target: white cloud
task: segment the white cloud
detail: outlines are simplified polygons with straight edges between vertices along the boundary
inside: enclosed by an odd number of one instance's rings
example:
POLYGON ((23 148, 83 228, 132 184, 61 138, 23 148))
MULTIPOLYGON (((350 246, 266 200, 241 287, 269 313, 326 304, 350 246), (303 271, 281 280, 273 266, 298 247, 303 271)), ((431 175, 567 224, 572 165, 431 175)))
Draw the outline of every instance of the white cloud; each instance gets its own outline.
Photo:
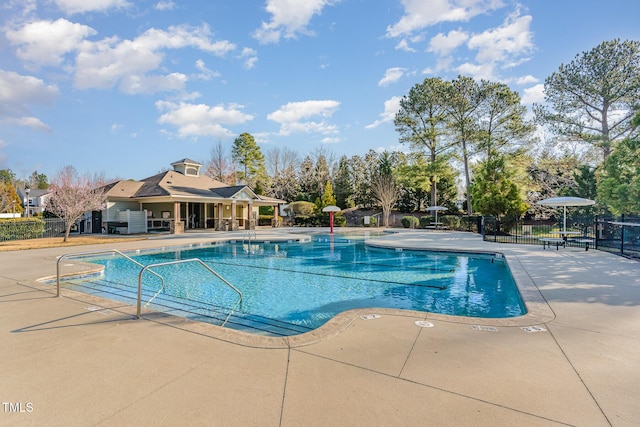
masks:
POLYGON ((17 46, 16 53, 17 57, 25 61, 42 66, 56 66, 61 64, 65 54, 77 50, 83 40, 89 36, 96 34, 95 30, 88 26, 70 22, 62 18, 55 21, 43 20, 29 23, 16 30, 7 30, 5 34, 11 44, 17 46))
POLYGON ((518 78, 516 81, 516 83, 520 85, 527 84, 537 83, 539 80, 539 79, 533 76, 529 75, 518 78))
POLYGON ((473 17, 499 8, 503 6, 503 0, 400 0, 405 10, 404 16, 394 25, 387 27, 387 37, 397 37, 412 33, 441 22, 465 22, 473 17))
POLYGON ((125 0, 54 0, 54 3, 63 11, 68 14, 91 12, 97 11, 98 12, 104 12, 113 9, 118 9, 130 7, 132 4, 125 0))
POLYGON ((59 96, 58 88, 54 85, 48 85, 40 79, 30 76, 24 76, 11 71, 0 70, 0 118, 7 123, 24 127, 29 127, 38 130, 50 131, 50 128, 39 119, 28 115, 30 105, 47 105, 53 102, 59 96))
POLYGON ((244 60, 244 68, 248 69, 252 69, 258 61, 257 52, 253 49, 245 47, 242 51, 239 57, 240 58, 244 60))
POLYGON ((120 85, 120 90, 125 93, 130 94, 151 94, 159 92, 174 91, 182 91, 184 88, 187 81, 187 76, 181 73, 172 73, 167 75, 146 75, 144 76, 130 75, 123 78, 120 85))
POLYGON ((307 0, 303 1, 281 0, 267 0, 266 9, 272 16, 269 22, 262 22, 262 26, 254 31, 253 37, 263 44, 278 43, 281 37, 290 38, 295 38, 297 34, 312 34, 307 28, 307 26, 314 15, 320 14, 325 6, 334 4, 336 0, 307 0))
POLYGON ((404 75, 406 70, 404 68, 396 67, 386 69, 385 76, 378 82, 378 86, 386 86, 390 84, 398 81, 404 75))
POLYGON ((455 68, 459 74, 466 75, 470 76, 477 80, 483 79, 488 80, 497 80, 495 74, 495 67, 493 63, 474 64, 470 63, 464 63, 455 68))
POLYGON ((3 112, 5 106, 22 109, 31 104, 49 104, 57 98, 59 92, 55 85, 48 85, 40 79, 35 77, 21 75, 12 71, 8 71, 0 70, 0 105, 3 112))
POLYGON ((235 134, 224 126, 242 124, 253 119, 253 116, 242 112, 243 106, 236 104, 210 106, 203 104, 177 103, 165 101, 156 101, 156 108, 163 113, 157 121, 161 124, 169 124, 178 128, 177 134, 180 138, 206 136, 212 136, 218 138, 229 138, 235 134))
POLYGON ((395 47, 396 50, 400 50, 408 52, 416 52, 416 49, 412 48, 409 44, 407 39, 402 39, 395 47))
POLYGON ((367 129, 375 128, 384 123, 393 122, 397 113, 400 108, 400 102, 403 97, 395 96, 384 102, 384 112, 380 113, 380 118, 373 123, 366 126, 367 129))
POLYGON ((544 84, 537 84, 537 85, 524 89, 521 99, 521 102, 526 105, 531 105, 534 103, 538 103, 543 102, 545 98, 544 91, 544 84))
POLYGON ((44 124, 41 120, 35 117, 26 117, 22 117, 10 118, 6 120, 9 124, 13 124, 18 126, 31 128, 31 129, 49 132, 52 130, 48 125, 44 124))
POLYGON ((336 144, 340 142, 341 140, 340 138, 336 137, 324 137, 321 142, 324 144, 336 144))
POLYGON ((176 4, 173 1, 169 0, 160 0, 154 7, 154 9, 162 11, 168 10, 172 10, 176 8, 176 4))
POLYGON ((4 0, 2 3, 2 9, 7 10, 17 10, 17 16, 27 17, 32 15, 37 9, 37 0, 4 0))
POLYGON ((225 40, 213 42, 209 40, 210 29, 205 25, 201 27, 175 26, 169 27, 167 31, 151 29, 133 40, 120 40, 116 37, 106 38, 97 42, 83 42, 76 60, 75 86, 80 89, 95 88, 111 88, 121 81, 121 89, 130 93, 141 93, 135 88, 144 87, 143 93, 149 93, 153 84, 160 82, 159 90, 174 90, 182 88, 183 81, 180 73, 173 73, 164 76, 146 75, 161 66, 164 58, 164 50, 191 47, 216 55, 222 56, 237 46, 225 40), (149 82, 142 81, 150 78, 149 82))
POLYGON ((434 52, 441 56, 448 55, 454 50, 464 43, 469 39, 468 32, 453 30, 446 35, 442 33, 439 33, 430 40, 428 51, 434 52))
POLYGON ((195 64, 196 68, 201 72, 197 76, 197 78, 203 80, 207 81, 214 77, 220 77, 221 75, 219 72, 211 70, 212 69, 207 68, 205 63, 202 59, 198 59, 195 64))
POLYGON ((284 105, 279 109, 269 114, 267 118, 280 124, 281 125, 279 135, 289 135, 295 133, 314 133, 329 134, 338 133, 337 126, 327 124, 324 119, 331 117, 340 105, 339 101, 329 100, 310 100, 299 102, 291 102, 284 105), (316 116, 320 117, 321 121, 315 121, 305 120, 316 116))
POLYGON ((525 56, 535 49, 532 40, 532 34, 530 30, 531 16, 519 16, 519 11, 517 10, 507 18, 502 25, 471 36, 468 41, 467 46, 470 50, 477 50, 474 63, 467 62, 456 67, 459 73, 470 75, 477 79, 499 80, 495 70, 499 67, 507 68, 528 60, 525 56))
POLYGON ((476 60, 481 63, 504 61, 512 61, 514 57, 529 53, 533 50, 532 34, 530 30, 530 26, 532 19, 531 15, 522 16, 518 16, 518 12, 508 17, 502 26, 485 31, 479 34, 474 35, 469 39, 468 46, 471 49, 478 49, 476 60))

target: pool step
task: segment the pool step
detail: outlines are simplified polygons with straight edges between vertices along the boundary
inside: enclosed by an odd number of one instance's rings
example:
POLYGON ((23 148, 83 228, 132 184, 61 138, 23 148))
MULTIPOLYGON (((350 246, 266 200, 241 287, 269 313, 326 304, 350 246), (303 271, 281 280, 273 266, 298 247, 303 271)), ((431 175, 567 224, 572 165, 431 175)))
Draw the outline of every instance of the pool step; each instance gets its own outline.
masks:
MULTIPOLYGON (((182 298, 160 293, 149 306, 154 309, 161 312, 190 319, 220 326, 227 317, 231 309, 227 307, 217 306, 197 300, 182 298)), ((256 315, 250 315, 239 312, 233 312, 224 327, 267 336, 288 336, 300 334, 312 330, 312 328, 302 325, 256 315)), ((137 288, 101 279, 89 282, 85 281, 78 283, 71 281, 65 281, 64 286, 69 289, 101 297, 120 301, 135 306, 137 302, 137 288)), ((143 290, 143 301, 148 301, 156 292, 143 290)))

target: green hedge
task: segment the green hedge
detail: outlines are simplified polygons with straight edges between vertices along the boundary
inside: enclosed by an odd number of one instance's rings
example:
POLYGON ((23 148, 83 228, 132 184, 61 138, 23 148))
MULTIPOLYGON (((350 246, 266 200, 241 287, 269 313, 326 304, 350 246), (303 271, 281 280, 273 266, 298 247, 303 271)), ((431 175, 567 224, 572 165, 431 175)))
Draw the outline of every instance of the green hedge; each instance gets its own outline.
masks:
POLYGON ((415 228, 419 225, 419 221, 418 218, 411 216, 406 216, 401 219, 401 222, 404 228, 415 228))
MULTIPOLYGON (((258 225, 261 226, 271 226, 273 221, 274 215, 259 215, 258 220, 258 225)), ((283 218, 279 215, 279 220, 282 225, 283 218)))
MULTIPOLYGON (((322 226, 326 227, 330 226, 330 217, 329 213, 318 213, 320 214, 308 215, 296 215, 294 221, 294 225, 298 226, 307 227, 317 227, 322 226)), ((334 226, 339 227, 346 226, 346 218, 341 215, 334 215, 334 226)))
POLYGON ((45 227, 45 223, 42 219, 36 218, 14 218, 16 219, 0 220, 0 241, 23 240, 32 239, 42 237, 45 227))

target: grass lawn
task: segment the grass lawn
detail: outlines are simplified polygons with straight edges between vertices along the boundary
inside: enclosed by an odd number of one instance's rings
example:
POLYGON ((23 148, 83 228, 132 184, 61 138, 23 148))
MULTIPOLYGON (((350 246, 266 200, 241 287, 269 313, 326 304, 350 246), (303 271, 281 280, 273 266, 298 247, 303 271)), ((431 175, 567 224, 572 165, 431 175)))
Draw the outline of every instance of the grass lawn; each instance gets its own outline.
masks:
POLYGON ((63 242, 63 237, 45 238, 0 242, 0 252, 4 251, 23 250, 59 247, 69 247, 95 244, 120 243, 124 241, 143 240, 147 238, 142 236, 122 237, 116 237, 97 234, 95 235, 86 235, 70 236, 67 242, 63 242))

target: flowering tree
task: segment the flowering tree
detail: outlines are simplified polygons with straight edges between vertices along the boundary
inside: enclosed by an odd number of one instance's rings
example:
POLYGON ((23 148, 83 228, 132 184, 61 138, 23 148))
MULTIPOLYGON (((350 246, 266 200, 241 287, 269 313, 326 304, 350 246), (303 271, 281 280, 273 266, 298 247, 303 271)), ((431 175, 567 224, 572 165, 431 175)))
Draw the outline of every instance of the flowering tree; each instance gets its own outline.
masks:
POLYGON ((50 186, 50 197, 47 204, 47 210, 65 221, 66 227, 64 242, 67 242, 71 227, 85 212, 96 210, 100 210, 106 199, 104 192, 100 187, 104 184, 103 180, 98 178, 91 178, 89 175, 79 176, 76 170, 73 166, 65 166, 55 177, 50 186))

